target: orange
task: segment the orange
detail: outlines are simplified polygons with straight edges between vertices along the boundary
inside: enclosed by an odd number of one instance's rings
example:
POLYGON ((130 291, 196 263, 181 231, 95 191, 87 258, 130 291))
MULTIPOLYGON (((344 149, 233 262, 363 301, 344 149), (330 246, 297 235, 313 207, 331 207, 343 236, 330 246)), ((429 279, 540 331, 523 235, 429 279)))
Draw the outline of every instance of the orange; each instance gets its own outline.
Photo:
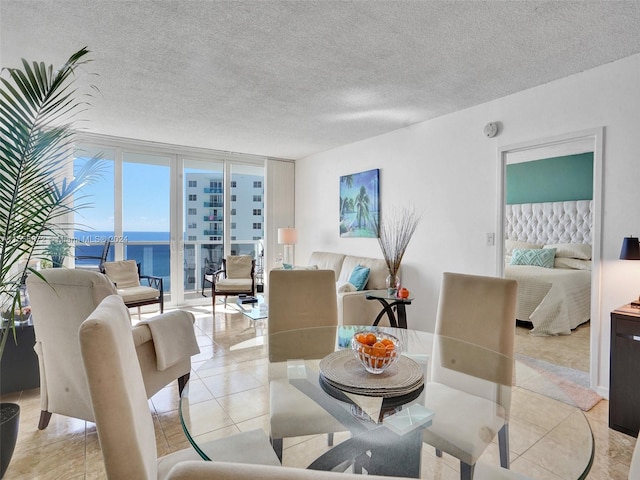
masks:
POLYGON ((376 356, 377 357, 384 356, 386 351, 386 346, 381 342, 376 342, 372 347, 372 355, 376 356))
POLYGON ((377 339, 376 335, 372 333, 368 333, 367 335, 366 333, 366 341, 362 343, 365 343, 370 346, 374 345, 377 341, 377 339))
POLYGON ((381 340, 381 344, 382 342, 386 347, 391 346, 395 347, 394 341, 388 338, 385 338, 381 340))

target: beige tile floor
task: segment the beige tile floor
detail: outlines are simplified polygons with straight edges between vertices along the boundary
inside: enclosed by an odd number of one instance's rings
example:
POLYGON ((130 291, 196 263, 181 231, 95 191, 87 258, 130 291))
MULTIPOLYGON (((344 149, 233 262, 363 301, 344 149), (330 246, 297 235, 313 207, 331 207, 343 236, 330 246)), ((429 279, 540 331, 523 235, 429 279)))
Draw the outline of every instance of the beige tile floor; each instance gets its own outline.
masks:
MULTIPOLYGON (((95 426, 91 423, 54 414, 48 428, 42 431, 36 429, 39 415, 39 391, 35 389, 2 396, 1 401, 18 402, 21 406, 20 433, 13 458, 4 478, 8 480, 15 479, 104 479, 105 475, 95 426)), ((245 352, 230 351, 230 346, 262 333, 264 326, 260 323, 254 325, 243 315, 218 307, 214 321, 210 307, 192 308, 196 316, 196 332, 202 353, 192 359, 194 372, 207 361, 208 375, 223 374, 227 368, 237 368, 239 361, 251 366, 251 360, 245 352)), ((595 480, 626 479, 636 439, 607 428, 608 404, 604 399, 585 415, 591 426, 595 440, 595 457, 592 469, 587 478, 595 480)), ((518 327, 516 350, 521 353, 578 369, 587 370, 589 359, 589 325, 579 328, 569 337, 531 337, 525 328, 518 327)), ((156 428, 157 449, 159 456, 189 446, 179 422, 177 385, 173 383, 148 401, 156 428)), ((285 459, 290 458, 303 463, 312 450, 326 448, 326 439, 321 436, 285 442, 285 459)), ((429 454, 422 457, 435 479, 457 479, 456 462, 449 458, 441 462, 429 454)), ((257 417, 239 420, 212 433, 211 437, 221 437, 237 431, 266 426, 268 421, 265 414, 257 417)), ((539 465, 530 464, 528 474, 540 480, 561 478, 539 465)), ((192 378, 193 389, 199 383, 207 384, 206 376, 192 378)), ((489 452, 489 456, 495 456, 496 452, 489 452)))

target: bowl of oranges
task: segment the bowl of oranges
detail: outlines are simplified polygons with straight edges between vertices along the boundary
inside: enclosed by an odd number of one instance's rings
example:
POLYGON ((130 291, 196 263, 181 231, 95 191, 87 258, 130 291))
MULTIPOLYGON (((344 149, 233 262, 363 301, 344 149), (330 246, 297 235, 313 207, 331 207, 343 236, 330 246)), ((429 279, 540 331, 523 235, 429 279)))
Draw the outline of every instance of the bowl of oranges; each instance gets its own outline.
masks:
POLYGON ((352 350, 355 356, 362 364, 368 373, 379 374, 383 372, 397 360, 401 353, 401 346, 398 338, 393 335, 384 332, 370 331, 361 331, 354 334, 351 340, 351 344, 352 350))

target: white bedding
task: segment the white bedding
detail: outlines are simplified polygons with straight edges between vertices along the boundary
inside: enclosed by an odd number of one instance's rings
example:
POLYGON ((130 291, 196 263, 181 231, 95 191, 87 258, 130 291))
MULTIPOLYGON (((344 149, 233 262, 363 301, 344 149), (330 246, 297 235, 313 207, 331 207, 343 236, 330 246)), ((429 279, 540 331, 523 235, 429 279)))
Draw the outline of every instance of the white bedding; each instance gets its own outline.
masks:
POLYGON ((591 271, 562 268, 548 268, 525 265, 505 265, 505 277, 518 280, 518 300, 517 319, 529 321, 533 324, 532 335, 553 335, 570 334, 571 330, 590 319, 591 271))

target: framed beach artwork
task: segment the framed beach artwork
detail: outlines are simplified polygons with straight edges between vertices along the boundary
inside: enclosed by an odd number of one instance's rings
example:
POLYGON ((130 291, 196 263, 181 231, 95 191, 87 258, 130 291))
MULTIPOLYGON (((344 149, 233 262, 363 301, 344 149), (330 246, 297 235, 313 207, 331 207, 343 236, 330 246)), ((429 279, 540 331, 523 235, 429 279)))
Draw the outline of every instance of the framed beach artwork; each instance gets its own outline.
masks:
POLYGON ((377 238, 379 221, 379 168, 340 177, 340 237, 362 237, 377 238))

